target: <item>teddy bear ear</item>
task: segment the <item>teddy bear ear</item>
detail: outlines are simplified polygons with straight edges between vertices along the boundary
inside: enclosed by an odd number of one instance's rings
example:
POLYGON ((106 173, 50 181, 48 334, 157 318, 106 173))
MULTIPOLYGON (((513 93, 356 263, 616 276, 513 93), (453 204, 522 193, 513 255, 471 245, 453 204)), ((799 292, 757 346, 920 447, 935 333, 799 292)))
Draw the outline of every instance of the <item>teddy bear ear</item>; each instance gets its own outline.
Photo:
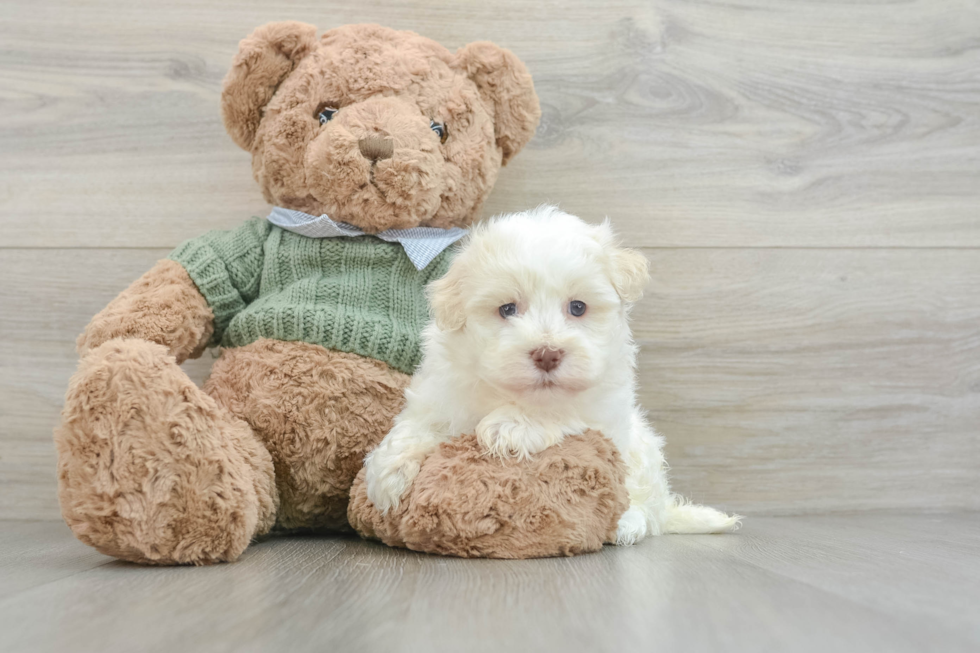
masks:
POLYGON ((541 113, 538 98, 535 92, 531 76, 525 65, 513 53, 490 42, 474 42, 459 49, 454 56, 453 67, 464 72, 475 83, 484 99, 493 108, 496 142, 502 153, 504 165, 524 147, 533 135, 539 121, 541 113))
POLYGON ((300 61, 317 46, 316 26, 293 21, 269 23, 258 28, 249 36, 240 42, 238 51, 233 60, 232 66, 225 78, 222 93, 222 116, 226 128, 236 144, 250 152, 265 105, 270 101, 278 86, 300 61))

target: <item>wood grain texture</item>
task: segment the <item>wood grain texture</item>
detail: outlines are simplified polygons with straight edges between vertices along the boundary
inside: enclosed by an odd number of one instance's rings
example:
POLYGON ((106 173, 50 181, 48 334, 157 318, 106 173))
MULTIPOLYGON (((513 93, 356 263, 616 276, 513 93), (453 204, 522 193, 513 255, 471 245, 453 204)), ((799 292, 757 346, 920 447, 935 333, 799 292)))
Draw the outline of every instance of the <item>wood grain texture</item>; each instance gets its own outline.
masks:
POLYGON ((203 568, 146 568, 108 560, 72 540, 67 527, 14 522, 0 523, 0 540, 9 551, 41 551, 23 565, 0 558, 0 586, 18 585, 0 600, 0 649, 7 651, 264 651, 558 651, 682 650, 687 651, 971 651, 980 646, 979 514, 971 513, 934 516, 867 513, 863 515, 755 518, 737 534, 718 536, 664 536, 627 548, 606 547, 599 553, 573 558, 515 561, 463 560, 428 556, 349 538, 301 537, 268 540, 251 547, 237 563, 203 568))
POLYGON ((534 142, 503 173, 486 213, 520 209, 550 200, 593 220, 609 214, 632 243, 648 246, 980 246, 980 154, 980 4, 953 0, 818 2, 810 0, 735 0, 713 3, 684 0, 530 3, 519 0, 451 2, 310 1, 166 2, 7 0, 0 11, 0 98, 5 118, 0 128, 0 246, 170 247, 205 229, 230 226, 266 208, 251 178, 248 155, 236 149, 221 127, 218 108, 219 86, 239 40, 262 22, 291 18, 328 27, 349 22, 377 22, 418 31, 453 48, 474 40, 495 40, 523 57, 535 77, 545 116, 534 142))
POLYGON ((751 511, 790 512, 893 507, 936 508, 980 508, 976 486, 980 473, 980 310, 980 250, 648 250, 653 272, 653 286, 635 312, 635 333, 643 347, 639 369, 641 400, 668 441, 667 452, 677 487, 697 499, 751 511))
MULTIPOLYGON (((976 436, 980 382, 980 287, 972 273, 980 267, 980 252, 973 250, 842 250, 646 249, 655 281, 633 313, 636 336, 641 345, 640 399, 667 440, 674 488, 699 501, 750 514, 807 512, 892 507, 933 509, 980 508, 975 480, 980 476, 980 442, 976 436)), ((0 405, 4 435, 0 442, 0 515, 21 518, 57 516, 52 429, 56 424, 68 378, 75 367, 74 337, 97 310, 156 261, 166 250, 0 250, 0 304, 10 311, 0 324, 0 405)), ((186 365, 198 382, 206 376, 212 353, 186 365)))
POLYGON ((40 521, 8 522, 0 521, 0 601, 36 587, 105 564, 113 559, 83 545, 72 537, 66 525, 59 521, 40 521))

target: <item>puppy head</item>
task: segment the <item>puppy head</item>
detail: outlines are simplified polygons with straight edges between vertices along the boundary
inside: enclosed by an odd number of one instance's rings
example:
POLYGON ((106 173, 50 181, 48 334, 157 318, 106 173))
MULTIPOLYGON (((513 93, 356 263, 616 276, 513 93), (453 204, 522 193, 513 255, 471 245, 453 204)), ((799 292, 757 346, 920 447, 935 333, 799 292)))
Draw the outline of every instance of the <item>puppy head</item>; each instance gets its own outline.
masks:
POLYGON ((632 362, 632 344, 627 322, 627 307, 640 298, 648 276, 646 259, 638 252, 618 247, 608 222, 593 226, 550 205, 530 211, 499 217, 475 229, 445 277, 429 285, 430 300, 437 329, 446 334, 456 353, 482 380, 516 395, 539 391, 577 393, 596 385, 611 364, 632 362))

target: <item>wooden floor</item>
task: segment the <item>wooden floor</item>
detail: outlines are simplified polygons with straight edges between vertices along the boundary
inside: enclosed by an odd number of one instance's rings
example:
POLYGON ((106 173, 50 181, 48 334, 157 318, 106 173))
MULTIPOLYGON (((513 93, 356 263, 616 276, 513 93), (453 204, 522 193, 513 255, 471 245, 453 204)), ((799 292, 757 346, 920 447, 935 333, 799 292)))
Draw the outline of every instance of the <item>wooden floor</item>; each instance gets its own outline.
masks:
POLYGON ((607 547, 600 553, 576 558, 521 561, 460 560, 422 555, 349 538, 301 537, 274 539, 252 546, 238 563, 205 568, 146 568, 111 560, 75 541, 61 522, 0 522, 0 651, 123 651, 362 651, 684 651, 976 651, 980 645, 980 513, 929 515, 867 513, 830 516, 750 518, 739 534, 719 536, 665 536, 628 548, 607 547))

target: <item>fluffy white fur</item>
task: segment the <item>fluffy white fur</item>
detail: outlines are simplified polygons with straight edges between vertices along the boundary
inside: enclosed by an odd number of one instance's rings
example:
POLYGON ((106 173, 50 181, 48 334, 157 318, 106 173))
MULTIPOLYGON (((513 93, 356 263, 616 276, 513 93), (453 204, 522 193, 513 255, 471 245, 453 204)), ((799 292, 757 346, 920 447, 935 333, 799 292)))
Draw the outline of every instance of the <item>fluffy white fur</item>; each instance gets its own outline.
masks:
POLYGON ((735 530, 741 518, 688 502, 669 491, 662 439, 647 423, 635 397, 636 348, 628 324, 629 306, 639 298, 649 277, 645 258, 637 252, 618 247, 609 223, 593 226, 550 205, 530 211, 498 217, 474 230, 446 276, 428 287, 434 319, 424 332, 424 359, 406 392, 406 404, 390 432, 366 459, 367 496, 382 512, 397 506, 419 471, 421 462, 439 443, 474 430, 481 444, 493 455, 527 457, 587 428, 599 430, 614 442, 629 467, 627 483, 631 505, 618 524, 618 544, 633 544, 646 536, 667 533, 708 533, 735 530), (564 351, 558 367, 547 372, 535 366, 530 353, 542 346, 564 351), (571 300, 586 302, 586 314, 576 318, 568 311, 571 300), (516 303, 516 315, 502 318, 499 307, 516 303))

